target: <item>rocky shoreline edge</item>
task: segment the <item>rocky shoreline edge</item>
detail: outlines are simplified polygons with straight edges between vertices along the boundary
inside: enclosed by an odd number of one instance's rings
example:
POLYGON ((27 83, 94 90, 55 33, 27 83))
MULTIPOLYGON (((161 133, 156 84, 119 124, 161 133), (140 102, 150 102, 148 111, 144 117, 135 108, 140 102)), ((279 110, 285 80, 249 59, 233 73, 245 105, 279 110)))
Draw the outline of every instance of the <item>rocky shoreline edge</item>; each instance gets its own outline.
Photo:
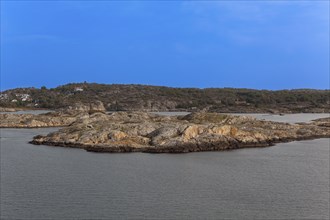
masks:
POLYGON ((37 145, 45 145, 76 148, 81 148, 91 152, 107 152, 111 153, 134 152, 157 153, 183 153, 205 151, 218 151, 257 147, 267 147, 279 143, 301 140, 323 138, 330 138, 330 118, 317 119, 309 123, 302 123, 292 124, 260 120, 247 116, 237 116, 214 113, 197 112, 182 116, 164 116, 142 112, 120 112, 106 113, 102 103, 98 102, 85 106, 77 106, 67 109, 39 115, 28 115, 6 114, 0 115, 0 127, 7 128, 29 128, 52 127, 62 127, 57 131, 44 135, 36 135, 30 143, 37 145))
MULTIPOLYGON (((28 142, 35 145, 44 145, 57 147, 78 148, 83 149, 89 152, 100 153, 131 153, 135 152, 150 153, 186 153, 193 152, 216 151, 226 151, 238 149, 249 148, 260 148, 273 146, 279 143, 285 143, 294 141, 311 140, 323 138, 330 138, 330 135, 316 135, 314 136, 304 137, 293 139, 288 138, 288 139, 277 140, 272 142, 258 143, 233 143, 232 145, 224 146, 222 142, 209 144, 205 143, 203 145, 199 146, 187 144, 185 145, 169 147, 168 146, 164 147, 154 148, 156 147, 148 147, 136 148, 128 146, 120 146, 116 147, 106 146, 108 147, 93 145, 87 145, 69 142, 54 142, 42 141, 42 142, 34 140, 28 142)), ((38 136, 35 137, 38 138, 38 136)))

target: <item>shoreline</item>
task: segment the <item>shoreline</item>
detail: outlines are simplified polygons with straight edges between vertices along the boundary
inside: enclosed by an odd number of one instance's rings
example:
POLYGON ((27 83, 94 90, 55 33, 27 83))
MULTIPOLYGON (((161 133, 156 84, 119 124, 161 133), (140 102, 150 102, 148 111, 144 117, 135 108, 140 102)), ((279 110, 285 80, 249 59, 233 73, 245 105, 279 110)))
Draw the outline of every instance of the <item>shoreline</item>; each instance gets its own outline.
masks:
POLYGON ((271 147, 283 143, 287 143, 296 141, 313 140, 326 138, 330 138, 330 135, 316 135, 312 136, 295 138, 290 138, 278 140, 271 141, 262 143, 235 143, 234 145, 226 146, 221 146, 222 143, 217 144, 215 143, 210 144, 210 147, 206 142, 204 146, 199 146, 197 147, 189 144, 180 146, 158 147, 157 148, 153 146, 147 147, 136 148, 127 146, 113 147, 97 146, 66 142, 47 142, 29 141, 30 144, 38 145, 42 145, 55 147, 74 148, 86 150, 87 152, 102 153, 132 153, 136 152, 145 153, 152 153, 156 154, 163 153, 176 154, 198 152, 226 151, 242 149, 247 148, 260 148, 271 147))
POLYGON ((37 145, 46 145, 77 148, 81 148, 87 151, 98 152, 107 152, 111 153, 118 152, 175 153, 181 153, 205 151, 218 151, 245 148, 265 147, 286 142, 321 138, 330 138, 330 132, 329 125, 330 118, 317 119, 310 123, 291 124, 289 123, 259 120, 249 116, 242 116, 226 115, 214 113, 193 113, 183 116, 163 116, 139 112, 119 112, 110 114, 97 113, 78 119, 72 124, 57 131, 44 136, 40 135, 35 136, 29 143, 37 145))
MULTIPOLYGON (((121 110, 106 109, 104 108, 105 112, 129 112, 133 111, 153 113, 166 113, 164 112, 173 113, 185 113, 204 112, 228 114, 266 114, 275 115, 298 114, 322 114, 322 113, 326 114, 330 114, 330 108, 321 108, 316 111, 311 108, 310 111, 306 111, 306 109, 303 111, 294 110, 279 108, 280 109, 272 108, 244 108, 247 106, 238 106, 232 109, 227 109, 223 111, 219 110, 209 110, 205 111, 204 109, 193 109, 195 110, 189 109, 157 109, 139 108, 135 109, 133 108, 129 108, 121 110), (242 108, 246 110, 242 111, 242 108)), ((56 108, 52 108, 18 107, 10 107, 0 106, 0 114, 12 113, 22 111, 44 111, 55 112, 64 109, 70 108, 70 106, 66 107, 56 108)), ((87 106, 89 104, 76 103, 75 106, 83 105, 87 106)), ((93 102, 90 103, 93 104, 93 102)))
POLYGON ((205 112, 195 112, 175 115, 168 112, 163 112, 164 114, 144 112, 128 111, 107 112, 102 103, 98 101, 87 106, 80 104, 68 108, 42 114, 0 114, 0 128, 29 129, 52 128, 58 128, 58 130, 44 135, 36 135, 29 143, 37 145, 46 145, 79 148, 95 152, 135 152, 158 153, 181 153, 205 151, 219 151, 246 148, 265 147, 284 142, 330 137, 330 117, 326 114, 319 119, 308 117, 302 117, 302 123, 295 123, 287 118, 283 120, 278 117, 274 121, 259 117, 254 117, 247 113, 236 113, 229 114, 205 112))

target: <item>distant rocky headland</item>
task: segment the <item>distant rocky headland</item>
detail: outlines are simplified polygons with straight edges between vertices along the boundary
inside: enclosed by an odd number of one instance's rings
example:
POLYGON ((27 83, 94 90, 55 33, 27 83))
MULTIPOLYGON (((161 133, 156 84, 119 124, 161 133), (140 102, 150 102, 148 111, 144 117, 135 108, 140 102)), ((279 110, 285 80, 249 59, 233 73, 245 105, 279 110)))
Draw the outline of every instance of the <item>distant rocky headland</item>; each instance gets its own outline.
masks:
POLYGON ((102 102, 98 101, 95 101, 87 105, 80 103, 76 103, 71 106, 64 108, 60 108, 55 111, 42 114, 16 114, 4 113, 0 114, 0 128, 30 128, 53 127, 59 127, 68 126, 80 118, 89 117, 89 115, 98 112, 105 112, 106 110, 102 102))
POLYGON ((4 91, 0 93, 0 111, 4 111, 19 108, 42 109, 48 109, 55 110, 68 107, 76 103, 83 103, 87 104, 99 99, 104 105, 107 111, 182 111, 195 112, 202 111, 207 112, 230 113, 296 113, 319 113, 330 112, 330 90, 297 89, 295 90, 277 90, 279 91, 228 88, 207 88, 203 89, 193 88, 175 88, 159 86, 135 85, 105 84, 87 83, 77 83, 73 84, 69 84, 49 89, 45 87, 37 88, 18 88, 4 91))
POLYGON ((52 112, 38 115, 20 114, 0 114, 0 127, 28 128, 60 126, 64 128, 44 136, 40 135, 34 137, 30 143, 40 145, 47 145, 79 148, 95 152, 139 152, 162 153, 179 153, 203 151, 217 151, 253 147, 263 147, 270 146, 276 143, 307 139, 330 137, 330 118, 319 119, 309 123, 290 124, 260 120, 245 116, 237 116, 215 113, 197 112, 182 116, 162 116, 150 113, 132 111, 107 113, 102 103, 98 101, 87 105, 75 105, 52 112))

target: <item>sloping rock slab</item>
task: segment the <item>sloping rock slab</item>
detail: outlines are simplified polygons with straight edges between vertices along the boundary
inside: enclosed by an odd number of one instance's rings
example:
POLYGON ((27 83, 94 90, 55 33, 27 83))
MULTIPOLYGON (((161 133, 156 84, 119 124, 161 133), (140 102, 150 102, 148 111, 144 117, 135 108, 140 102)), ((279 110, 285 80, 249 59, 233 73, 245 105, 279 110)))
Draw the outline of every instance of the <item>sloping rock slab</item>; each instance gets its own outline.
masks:
POLYGON ((243 116, 233 116, 214 113, 193 113, 184 117, 180 116, 162 116, 140 112, 116 112, 109 115, 101 113, 96 113, 81 117, 67 127, 61 129, 45 136, 39 136, 34 137, 31 143, 66 147, 76 147, 95 152, 137 152, 160 153, 181 153, 203 151, 217 151, 251 147, 263 147, 270 146, 276 143, 307 139, 330 137, 330 130, 326 119, 320 119, 308 124, 293 124, 257 120, 251 117, 243 116))

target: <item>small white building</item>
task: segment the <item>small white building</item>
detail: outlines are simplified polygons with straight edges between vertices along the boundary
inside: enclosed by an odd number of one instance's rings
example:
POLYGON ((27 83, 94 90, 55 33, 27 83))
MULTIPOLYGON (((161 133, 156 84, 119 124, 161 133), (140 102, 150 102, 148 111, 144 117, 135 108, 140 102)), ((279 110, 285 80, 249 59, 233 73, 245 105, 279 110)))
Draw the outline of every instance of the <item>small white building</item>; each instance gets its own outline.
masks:
POLYGON ((0 94, 0 100, 3 100, 8 99, 8 95, 6 94, 0 94))
POLYGON ((76 92, 80 92, 84 91, 83 88, 79 87, 76 87, 74 91, 76 92))
POLYGON ((28 94, 22 94, 21 99, 23 100, 21 101, 26 101, 30 100, 30 95, 28 94))
POLYGON ((20 100, 24 102, 27 101, 31 100, 30 95, 28 94, 16 94, 14 95, 20 99, 20 100))

